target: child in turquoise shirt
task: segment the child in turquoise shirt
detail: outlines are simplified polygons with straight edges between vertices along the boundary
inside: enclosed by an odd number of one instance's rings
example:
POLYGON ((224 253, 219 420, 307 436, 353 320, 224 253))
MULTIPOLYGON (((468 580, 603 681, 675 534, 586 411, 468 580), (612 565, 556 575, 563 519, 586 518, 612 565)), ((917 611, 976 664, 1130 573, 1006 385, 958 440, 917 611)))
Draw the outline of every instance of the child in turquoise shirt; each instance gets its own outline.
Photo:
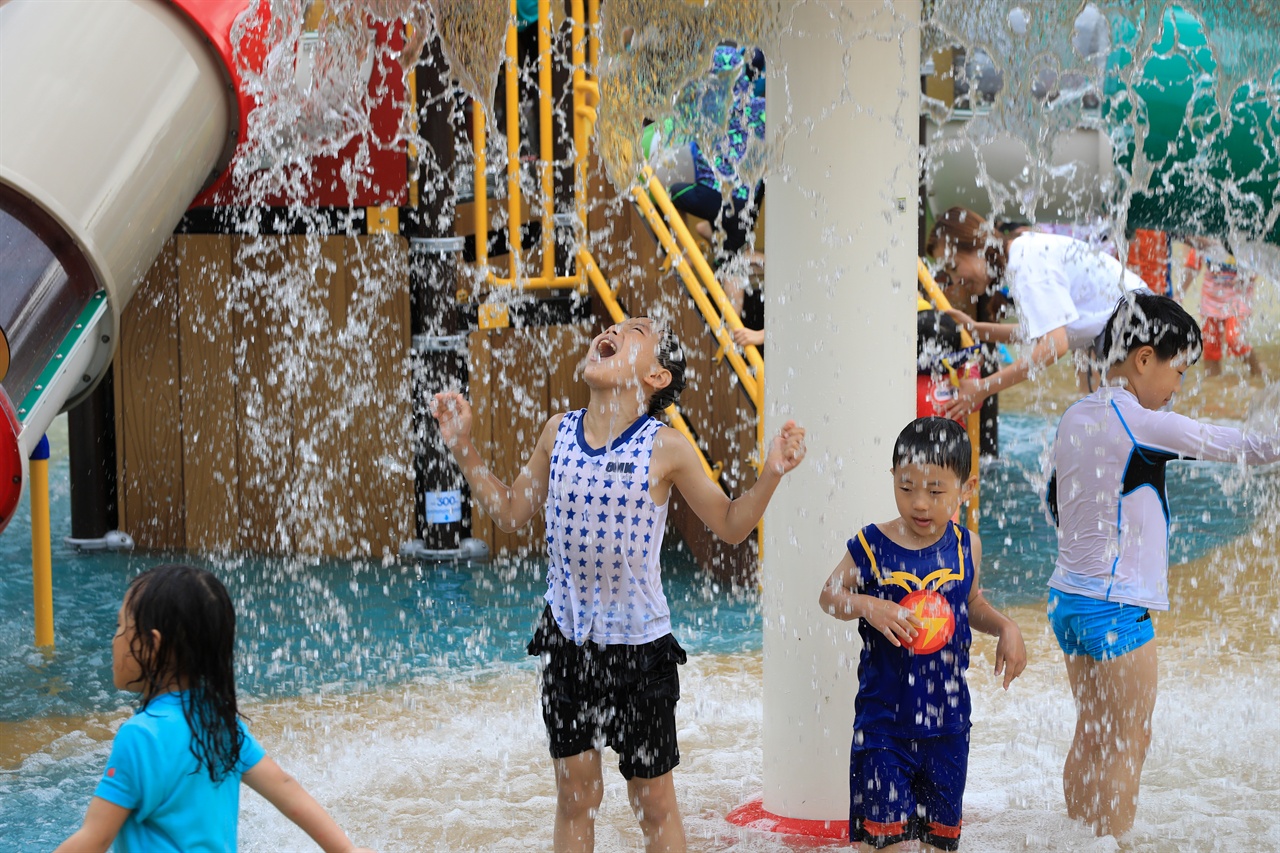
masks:
POLYGON ((82 827, 62 844, 55 853, 105 851, 114 842, 117 853, 180 853, 195 850, 236 851, 240 781, 257 791, 330 853, 360 853, 343 831, 299 783, 280 768, 246 729, 237 710, 233 666, 235 612, 224 585, 208 571, 184 565, 165 565, 137 576, 124 595, 112 648, 114 686, 142 694, 142 707, 117 733, 106 768, 88 808, 82 827))

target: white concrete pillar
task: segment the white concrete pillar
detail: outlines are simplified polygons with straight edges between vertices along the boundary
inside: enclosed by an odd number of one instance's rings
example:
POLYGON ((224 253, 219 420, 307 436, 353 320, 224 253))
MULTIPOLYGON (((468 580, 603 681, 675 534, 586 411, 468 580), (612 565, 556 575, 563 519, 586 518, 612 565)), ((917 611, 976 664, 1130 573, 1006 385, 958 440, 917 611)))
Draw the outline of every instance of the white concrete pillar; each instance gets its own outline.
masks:
POLYGON ((766 285, 766 404, 769 435, 790 417, 808 429, 808 457, 777 492, 766 515, 763 569, 764 659, 763 742, 764 810, 786 818, 840 821, 848 816, 848 770, 859 645, 855 626, 822 614, 816 602, 823 582, 841 558, 847 540, 864 524, 895 516, 890 474, 892 439, 914 417, 915 305, 920 0, 783 3, 783 29, 778 56, 768 56, 767 115, 780 163, 767 182, 766 285))

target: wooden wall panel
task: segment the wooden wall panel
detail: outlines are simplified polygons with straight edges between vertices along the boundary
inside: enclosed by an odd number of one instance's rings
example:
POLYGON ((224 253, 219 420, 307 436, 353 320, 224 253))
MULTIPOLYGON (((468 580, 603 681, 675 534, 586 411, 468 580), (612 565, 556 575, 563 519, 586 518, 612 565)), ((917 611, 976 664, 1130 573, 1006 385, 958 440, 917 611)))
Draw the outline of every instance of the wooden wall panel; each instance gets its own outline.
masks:
POLYGON ((267 238, 237 258, 238 238, 213 235, 177 236, 159 260, 123 318, 117 399, 121 524, 146 548, 365 556, 393 553, 413 534, 409 296, 406 241, 399 238, 267 238))
POLYGON ((140 548, 159 550, 182 550, 185 546, 185 502, 182 461, 182 424, 175 240, 169 239, 121 316, 121 339, 114 363, 116 406, 117 469, 119 529, 129 531, 140 548))
POLYGON ((189 235, 176 237, 180 313, 181 383, 183 430, 183 480, 186 511, 185 547, 199 551, 227 551, 238 545, 238 479, 234 316, 229 309, 231 293, 231 238, 218 235, 189 235))
MULTIPOLYGON (((491 331, 475 331, 468 335, 469 378, 467 395, 473 409, 472 430, 472 443, 486 460, 491 458, 493 439, 493 411, 487 401, 491 399, 494 392, 490 382, 493 361, 490 340, 498 334, 491 331)), ((490 516, 473 500, 471 508, 472 536, 486 542, 494 550, 495 535, 499 533, 490 516)))
MULTIPOLYGON (((492 338, 494 348, 490 386, 492 390, 491 405, 493 412, 493 444, 490 464, 494 472, 504 483, 511 484, 530 454, 548 418, 548 367, 543 350, 535 344, 534 330, 505 329, 492 338)), ((538 550, 543 542, 543 523, 539 512, 528 526, 511 533, 495 533, 494 550, 498 553, 525 553, 538 550)))
POLYGON ((553 354, 550 359, 550 370, 548 380, 548 412, 552 414, 583 408, 588 404, 589 390, 582 378, 580 369, 594 334, 593 327, 565 326, 548 327, 548 351, 553 354))
MULTIPOLYGON (((494 473, 504 483, 511 484, 530 455, 548 419, 554 414, 586 406, 589 392, 576 370, 590 340, 589 329, 575 326, 550 326, 473 332, 469 339, 470 365, 470 397, 473 408, 473 442, 494 473)), ((494 553, 517 555, 545 553, 545 528, 541 510, 523 529, 512 533, 500 532, 481 508, 472 504, 473 535, 489 543, 494 553)))
POLYGON ((346 256, 350 298, 348 304, 348 355, 353 384, 349 403, 352 427, 345 447, 354 460, 348 485, 351 502, 349 519, 353 524, 357 551, 377 555, 397 553, 400 544, 412 538, 414 505, 411 433, 412 405, 407 240, 373 235, 348 242, 346 256))
POLYGON ((238 548, 258 554, 282 554, 290 545, 286 520, 291 500, 294 425, 293 386, 286 372, 296 356, 290 341, 288 308, 282 304, 277 293, 283 277, 289 273, 289 237, 265 237, 256 242, 253 253, 233 258, 236 299, 236 345, 238 477, 238 548))
POLYGON ((344 425, 347 420, 346 395, 348 359, 340 356, 339 344, 347 319, 348 287, 345 252, 347 239, 342 237, 322 237, 313 248, 307 245, 307 237, 291 241, 292 262, 310 281, 303 300, 303 311, 315 322, 302 347, 314 356, 305 380, 296 388, 294 429, 295 433, 294 478, 289 526, 295 547, 302 553, 335 555, 355 553, 357 547, 352 525, 345 523, 351 460, 346 453, 351 437, 344 425))

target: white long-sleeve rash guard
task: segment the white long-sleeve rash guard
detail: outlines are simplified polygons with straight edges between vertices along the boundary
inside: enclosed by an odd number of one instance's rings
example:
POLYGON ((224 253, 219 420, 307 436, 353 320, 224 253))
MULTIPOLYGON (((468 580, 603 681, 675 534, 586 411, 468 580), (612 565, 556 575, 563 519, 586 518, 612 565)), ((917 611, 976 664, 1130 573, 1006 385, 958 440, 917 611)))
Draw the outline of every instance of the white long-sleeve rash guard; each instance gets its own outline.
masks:
POLYGON ((1062 416, 1054 443, 1047 501, 1058 528, 1058 558, 1048 586, 1063 592, 1168 611, 1168 545, 1169 513, 1165 482, 1165 465, 1170 460, 1185 459, 1262 464, 1280 460, 1280 436, 1251 435, 1231 427, 1208 425, 1172 412, 1146 410, 1128 389, 1108 385, 1072 405, 1062 416))

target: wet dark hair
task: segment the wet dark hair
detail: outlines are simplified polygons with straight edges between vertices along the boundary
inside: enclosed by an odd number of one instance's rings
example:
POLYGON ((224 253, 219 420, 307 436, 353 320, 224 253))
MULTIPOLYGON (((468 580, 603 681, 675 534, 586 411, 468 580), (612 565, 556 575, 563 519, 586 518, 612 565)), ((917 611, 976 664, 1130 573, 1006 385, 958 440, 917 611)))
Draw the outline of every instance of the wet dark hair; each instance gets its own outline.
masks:
POLYGON ((1001 234, 1007 236, 1012 234, 1020 229, 1030 228, 1030 222, 1002 217, 995 219, 995 230, 1001 234))
POLYGON ((188 565, 170 564, 149 569, 133 580, 125 596, 125 610, 135 625, 130 651, 140 665, 144 696, 152 698, 163 692, 175 677, 184 680, 183 712, 192 733, 191 752, 216 783, 230 775, 239 761, 243 738, 239 725, 233 665, 235 611, 227 591, 221 581, 208 571, 188 565), (160 634, 159 646, 154 642, 153 630, 160 634))
POLYGON ((681 346, 672 331, 665 327, 660 331, 657 349, 657 359, 660 366, 671 373, 671 381, 667 386, 657 391, 650 399, 647 412, 649 416, 657 417, 670 405, 676 402, 685 385, 686 360, 681 346))
POLYGON ((965 428, 955 420, 938 417, 923 417, 912 421, 901 431, 894 444, 892 467, 896 468, 903 464, 924 464, 942 467, 954 472, 962 483, 967 480, 971 472, 972 456, 971 444, 965 428))
POLYGON ((1104 327, 1099 355, 1102 369, 1123 361, 1133 351, 1143 346, 1150 345, 1160 360, 1168 361, 1185 352, 1189 366, 1198 360, 1203 347, 1201 331, 1196 320, 1171 298, 1139 289, 1122 297, 1104 327))
POLYGON ((950 316, 941 311, 931 309, 917 312, 917 373, 930 373, 940 368, 941 359, 962 349, 962 341, 958 325, 950 316))

